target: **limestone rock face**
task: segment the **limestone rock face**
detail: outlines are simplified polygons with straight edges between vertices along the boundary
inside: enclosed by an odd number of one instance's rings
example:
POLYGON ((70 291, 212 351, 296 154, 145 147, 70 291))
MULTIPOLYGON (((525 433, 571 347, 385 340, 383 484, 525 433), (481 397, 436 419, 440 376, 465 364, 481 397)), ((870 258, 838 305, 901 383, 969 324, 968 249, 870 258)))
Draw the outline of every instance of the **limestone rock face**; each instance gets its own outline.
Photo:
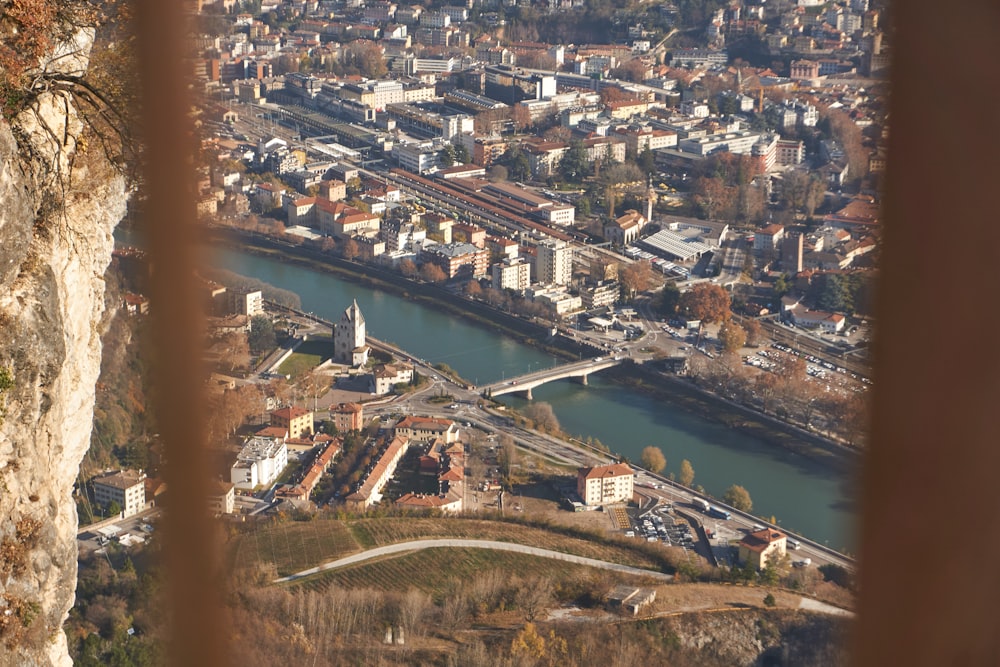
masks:
POLYGON ((71 95, 47 92, 12 122, 0 121, 0 368, 7 368, 14 384, 0 395, 3 417, 0 426, 0 664, 70 664, 62 625, 73 601, 77 570, 77 515, 72 493, 81 460, 90 444, 96 383, 101 363, 100 323, 104 307, 104 276, 113 248, 112 230, 124 214, 127 197, 125 180, 109 166, 100 150, 86 147, 71 95))

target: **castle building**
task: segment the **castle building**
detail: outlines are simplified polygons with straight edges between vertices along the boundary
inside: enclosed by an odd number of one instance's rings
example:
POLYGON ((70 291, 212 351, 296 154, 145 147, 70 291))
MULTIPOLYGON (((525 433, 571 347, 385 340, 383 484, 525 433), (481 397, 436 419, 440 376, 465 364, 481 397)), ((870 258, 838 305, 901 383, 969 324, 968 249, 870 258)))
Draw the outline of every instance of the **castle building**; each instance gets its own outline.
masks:
POLYGON ((354 367, 364 366, 368 359, 369 349, 366 344, 365 321, 358 305, 356 299, 333 327, 334 357, 333 362, 354 367))

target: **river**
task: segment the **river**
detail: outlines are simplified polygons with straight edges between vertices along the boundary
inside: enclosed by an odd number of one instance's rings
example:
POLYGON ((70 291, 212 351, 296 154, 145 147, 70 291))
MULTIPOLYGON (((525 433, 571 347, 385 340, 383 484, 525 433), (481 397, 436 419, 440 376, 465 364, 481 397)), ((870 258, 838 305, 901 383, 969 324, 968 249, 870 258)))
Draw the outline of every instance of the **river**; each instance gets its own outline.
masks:
MULTIPOLYGON (((755 514, 775 517, 782 526, 840 550, 855 551, 853 475, 750 437, 739 431, 693 415, 643 393, 612 383, 595 374, 587 387, 569 381, 552 383, 532 390, 536 401, 550 402, 565 432, 596 438, 615 451, 637 461, 643 447, 654 444, 662 449, 668 461, 666 472, 677 471, 682 459, 688 459, 696 472, 695 482, 719 498, 730 484, 742 484, 752 496, 755 514)), ((398 296, 317 271, 228 248, 212 248, 213 265, 259 279, 301 295, 303 309, 334 321, 357 298, 371 336, 396 344, 430 363, 445 363, 467 379, 478 385, 558 363, 554 357, 505 337, 492 330, 406 300, 398 296)), ((509 404, 519 405, 522 399, 504 397, 509 404)))

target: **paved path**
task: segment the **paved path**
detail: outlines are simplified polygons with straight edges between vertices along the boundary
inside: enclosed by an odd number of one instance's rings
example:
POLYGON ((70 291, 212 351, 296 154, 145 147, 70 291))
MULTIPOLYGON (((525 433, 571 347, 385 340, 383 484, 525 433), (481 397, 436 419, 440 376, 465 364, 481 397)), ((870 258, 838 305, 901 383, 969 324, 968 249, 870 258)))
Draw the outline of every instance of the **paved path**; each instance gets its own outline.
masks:
POLYGON ((847 610, 810 598, 802 598, 799 607, 801 609, 834 615, 844 616, 853 618, 855 615, 853 611, 847 610))
POLYGON ((466 539, 429 539, 401 543, 372 549, 343 558, 275 580, 275 583, 285 583, 326 571, 356 564, 371 559, 423 549, 448 547, 457 548, 480 548, 521 553, 540 557, 551 558, 632 575, 647 576, 663 581, 672 580, 672 575, 642 569, 525 545, 498 541, 466 539))

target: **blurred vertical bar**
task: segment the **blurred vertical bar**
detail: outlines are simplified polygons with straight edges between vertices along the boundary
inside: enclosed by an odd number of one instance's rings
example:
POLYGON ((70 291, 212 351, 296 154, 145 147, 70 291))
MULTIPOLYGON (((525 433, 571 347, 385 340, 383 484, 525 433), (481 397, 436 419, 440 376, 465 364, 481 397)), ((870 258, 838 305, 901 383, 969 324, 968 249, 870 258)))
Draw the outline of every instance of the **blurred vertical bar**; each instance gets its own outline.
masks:
POLYGON ((193 104, 185 74, 187 35, 182 0, 136 0, 140 70, 143 89, 144 178, 149 254, 152 266, 151 291, 157 419, 168 459, 165 474, 170 498, 165 520, 163 552, 168 588, 169 614, 164 620, 170 630, 167 653, 170 665, 226 665, 222 624, 216 545, 206 504, 209 480, 204 435, 200 332, 202 316, 194 278, 196 223, 194 182, 194 138, 190 112, 193 104))
POLYGON ((1000 4, 986 0, 974 0, 946 5, 934 0, 910 0, 892 4, 892 88, 888 120, 891 125, 883 207, 884 231, 878 290, 878 324, 874 344, 873 434, 865 462, 859 608, 853 664, 866 667, 893 665, 1000 665, 1000 617, 996 609, 1000 578, 994 559, 1000 549, 996 488, 1000 459, 997 407, 1000 396, 1000 357, 996 353, 1000 314, 995 302, 1000 226, 996 222, 998 133, 992 129, 1000 99, 995 33, 1000 21, 1000 4), (943 97, 928 97, 928 91, 942 91, 943 97))

